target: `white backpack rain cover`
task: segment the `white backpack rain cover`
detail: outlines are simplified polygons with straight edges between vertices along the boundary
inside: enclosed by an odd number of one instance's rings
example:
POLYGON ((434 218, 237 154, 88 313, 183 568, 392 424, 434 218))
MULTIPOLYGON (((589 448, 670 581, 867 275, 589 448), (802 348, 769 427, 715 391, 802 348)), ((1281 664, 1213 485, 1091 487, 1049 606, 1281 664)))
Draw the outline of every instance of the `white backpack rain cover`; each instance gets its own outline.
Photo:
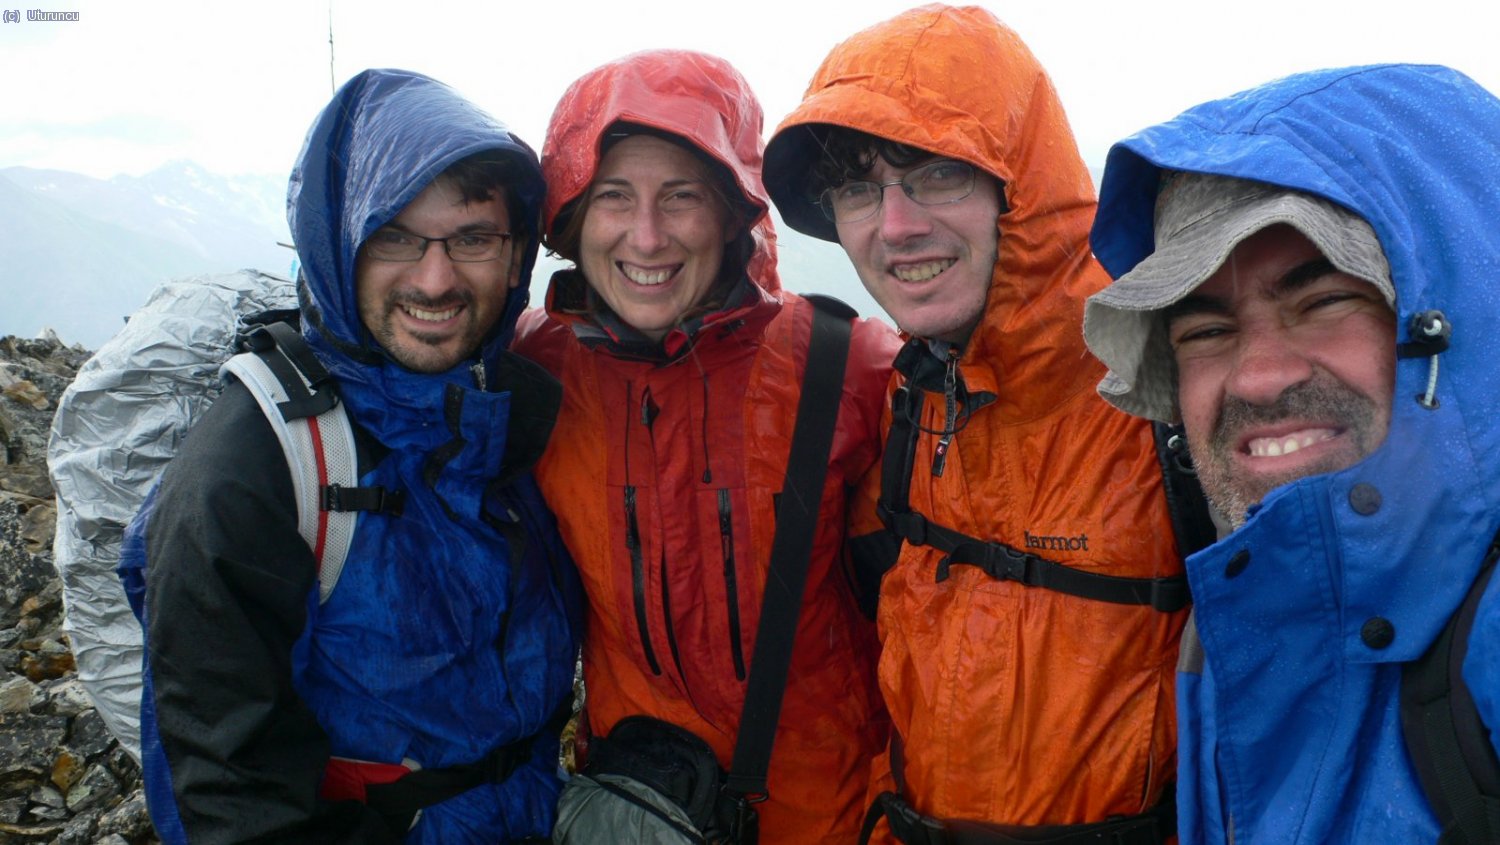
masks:
POLYGON ((191 425, 221 393, 220 368, 233 353, 243 317, 267 311, 297 309, 295 285, 288 280, 251 270, 172 281, 157 289, 121 330, 86 363, 60 401, 49 441, 48 461, 58 507, 55 560, 63 585, 65 620, 80 679, 110 731, 139 760, 142 633, 116 573, 123 533, 191 425))

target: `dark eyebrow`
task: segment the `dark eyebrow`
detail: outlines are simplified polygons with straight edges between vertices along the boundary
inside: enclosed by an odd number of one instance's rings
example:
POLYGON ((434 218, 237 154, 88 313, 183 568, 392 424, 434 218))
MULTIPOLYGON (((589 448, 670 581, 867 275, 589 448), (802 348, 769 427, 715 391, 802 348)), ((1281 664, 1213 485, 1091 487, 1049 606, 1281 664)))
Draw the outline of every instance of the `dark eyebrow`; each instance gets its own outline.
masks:
POLYGON ((1231 311, 1228 300, 1222 297, 1212 296, 1191 293, 1166 308, 1163 312, 1163 319, 1169 327, 1174 320, 1187 316, 1199 314, 1210 314, 1222 316, 1228 315, 1231 311))
POLYGON ((466 223, 454 230, 453 235, 464 234, 499 234, 502 232, 491 222, 487 221, 466 223))
POLYGON ((1306 287, 1318 279, 1324 276, 1339 272, 1326 257, 1321 256, 1298 265, 1289 270, 1276 284, 1276 291, 1277 295, 1293 293, 1306 287))
MULTIPOLYGON (((452 237, 456 235, 480 233, 491 234, 501 234, 500 230, 488 221, 475 221, 458 226, 448 237, 452 237)), ((379 227, 374 231, 392 230, 416 237, 425 237, 396 221, 392 220, 379 227)))
MULTIPOLYGON (((1275 283, 1275 294, 1279 297, 1303 289, 1322 277, 1339 272, 1326 257, 1320 256, 1297 265, 1289 270, 1275 283)), ((1228 315, 1231 311, 1229 303, 1225 298, 1192 293, 1165 309, 1162 316, 1168 326, 1176 319, 1190 315, 1201 314, 1228 315)))

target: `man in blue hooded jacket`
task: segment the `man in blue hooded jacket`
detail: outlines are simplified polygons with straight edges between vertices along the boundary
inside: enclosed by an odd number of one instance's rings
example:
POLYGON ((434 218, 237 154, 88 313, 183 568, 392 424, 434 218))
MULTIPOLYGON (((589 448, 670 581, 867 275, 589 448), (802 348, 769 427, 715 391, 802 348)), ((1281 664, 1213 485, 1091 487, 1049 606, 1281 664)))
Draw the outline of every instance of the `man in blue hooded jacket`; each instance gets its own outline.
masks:
MULTIPOLYGON (((1430 760, 1408 752, 1402 729, 1402 673, 1426 653, 1494 558, 1500 513, 1500 377, 1491 342, 1500 314, 1494 279, 1500 256, 1500 101, 1457 72, 1442 67, 1378 66, 1305 73, 1199 107, 1115 145, 1108 159, 1091 245, 1116 282, 1087 303, 1084 333, 1091 349, 1111 369, 1099 392, 1127 412, 1182 424, 1204 488, 1227 530, 1218 542, 1187 561, 1196 610, 1179 665, 1179 811, 1183 843, 1432 843, 1443 830, 1417 772, 1430 760)), ((1500 599, 1493 584, 1483 593, 1459 669, 1485 726, 1467 738, 1464 755, 1491 758, 1500 714, 1500 599)))
POLYGON ((302 337, 329 373, 354 425, 360 488, 380 488, 382 505, 359 513, 343 571, 327 601, 318 602, 318 561, 297 530, 297 508, 286 458, 264 414, 244 386, 233 382, 193 430, 164 476, 146 527, 150 725, 143 719, 144 761, 153 821, 166 842, 512 843, 549 834, 557 792, 557 721, 566 712, 575 654, 571 568, 528 471, 548 439, 561 394, 555 381, 506 350, 537 251, 536 225, 544 190, 535 154, 502 125, 435 80, 403 71, 366 71, 346 84, 313 124, 290 183, 288 216, 303 267, 299 285, 302 337))

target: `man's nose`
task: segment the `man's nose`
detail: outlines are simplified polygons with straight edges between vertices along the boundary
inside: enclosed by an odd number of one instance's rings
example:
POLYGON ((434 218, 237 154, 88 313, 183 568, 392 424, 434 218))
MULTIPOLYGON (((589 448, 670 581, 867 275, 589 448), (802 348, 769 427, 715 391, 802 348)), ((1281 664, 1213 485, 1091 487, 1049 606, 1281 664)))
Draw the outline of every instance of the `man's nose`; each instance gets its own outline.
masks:
POLYGON ((412 274, 412 284, 428 295, 435 297, 447 292, 455 283, 457 271, 452 260, 448 255, 443 242, 431 241, 426 244, 426 249, 417 263, 412 274))
POLYGON ((893 183, 882 186, 882 200, 879 212, 880 236, 886 243, 900 243, 912 238, 927 234, 931 231, 931 214, 929 210, 909 197, 901 183, 893 183))
POLYGON ((1228 393, 1255 405, 1268 405, 1274 403, 1286 389, 1312 378, 1313 365, 1302 351, 1299 344, 1285 331, 1273 326, 1242 330, 1233 366, 1226 389, 1228 393))

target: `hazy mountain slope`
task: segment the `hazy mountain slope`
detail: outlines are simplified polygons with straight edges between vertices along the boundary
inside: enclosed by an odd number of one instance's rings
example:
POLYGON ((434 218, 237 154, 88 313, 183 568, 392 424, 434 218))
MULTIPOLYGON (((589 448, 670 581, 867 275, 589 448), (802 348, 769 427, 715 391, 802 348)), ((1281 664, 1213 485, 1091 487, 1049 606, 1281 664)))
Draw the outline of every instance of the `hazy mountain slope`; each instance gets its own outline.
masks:
MULTIPOLYGON (((275 243, 289 241, 284 216, 285 178, 269 176, 223 177, 188 162, 175 162, 142 177, 119 176, 106 181, 70 172, 13 167, 0 170, 0 335, 35 336, 43 327, 53 327, 64 341, 96 348, 119 328, 124 317, 140 306, 156 286, 174 277, 252 267, 286 275, 293 255, 275 243)), ((781 280, 786 289, 802 293, 815 292, 837 296, 866 316, 884 316, 865 292, 840 248, 793 232, 777 219, 781 280)), ((564 264, 543 255, 533 279, 533 304, 542 304, 550 274, 564 264)))
POLYGON ((254 266, 285 273, 292 254, 275 243, 288 238, 279 210, 285 188, 269 177, 227 178, 212 175, 193 165, 179 162, 144 176, 100 180, 68 172, 14 168, 0 170, 0 315, 0 334, 34 335, 46 325, 56 329, 64 340, 95 348, 116 331, 124 317, 136 309, 159 283, 177 276, 254 266))

